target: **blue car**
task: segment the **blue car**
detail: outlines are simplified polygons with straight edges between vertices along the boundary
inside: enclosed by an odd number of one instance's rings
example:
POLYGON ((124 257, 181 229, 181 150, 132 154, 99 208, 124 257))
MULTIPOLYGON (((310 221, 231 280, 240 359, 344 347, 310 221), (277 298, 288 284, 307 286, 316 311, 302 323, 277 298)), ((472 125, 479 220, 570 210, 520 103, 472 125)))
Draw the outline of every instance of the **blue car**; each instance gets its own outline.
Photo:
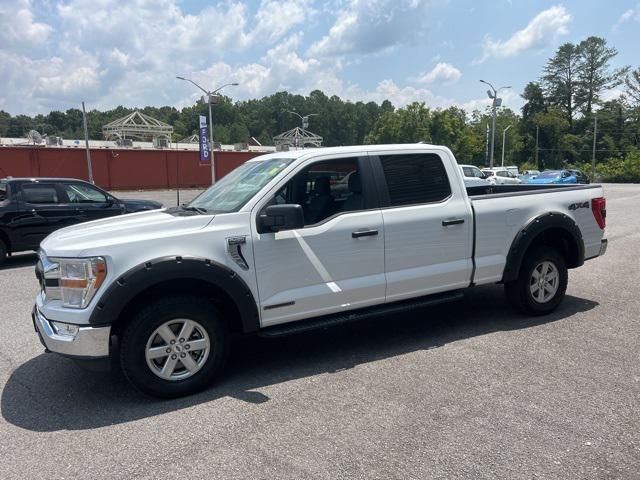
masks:
POLYGON ((548 171, 545 171, 541 173, 534 178, 530 178, 527 182, 529 184, 574 184, 578 183, 577 176, 573 173, 567 170, 552 170, 548 171))

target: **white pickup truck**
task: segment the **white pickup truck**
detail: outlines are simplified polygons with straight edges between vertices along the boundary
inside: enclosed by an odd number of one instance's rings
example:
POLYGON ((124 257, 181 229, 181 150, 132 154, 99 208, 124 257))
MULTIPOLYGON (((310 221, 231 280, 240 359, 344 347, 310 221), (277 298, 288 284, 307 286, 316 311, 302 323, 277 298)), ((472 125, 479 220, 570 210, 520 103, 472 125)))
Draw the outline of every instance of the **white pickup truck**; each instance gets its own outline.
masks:
POLYGON ((510 303, 530 316, 551 313, 563 299, 567 285, 567 270, 605 253, 605 198, 599 185, 553 186, 516 185, 467 187, 452 152, 446 147, 410 144, 311 149, 269 154, 249 160, 185 206, 94 221, 56 231, 42 242, 36 273, 41 286, 31 318, 46 350, 82 360, 117 357, 128 380, 143 392, 165 398, 189 394, 205 387, 223 367, 231 335, 254 333, 276 336, 462 298, 464 290, 482 284, 503 283, 510 303))

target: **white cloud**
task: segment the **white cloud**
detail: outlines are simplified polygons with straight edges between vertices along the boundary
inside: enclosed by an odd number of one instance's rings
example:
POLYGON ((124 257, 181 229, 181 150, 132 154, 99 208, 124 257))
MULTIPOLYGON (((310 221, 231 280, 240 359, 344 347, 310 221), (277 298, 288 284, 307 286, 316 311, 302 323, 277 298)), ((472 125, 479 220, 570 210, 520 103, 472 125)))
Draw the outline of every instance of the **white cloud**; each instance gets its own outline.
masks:
POLYGON ((629 9, 622 13, 617 22, 613 25, 613 30, 616 31, 624 24, 632 20, 640 22, 640 3, 634 8, 629 9))
POLYGON ((392 49, 408 41, 416 38, 420 33, 428 18, 426 14, 426 8, 429 2, 425 0, 348 0, 346 7, 339 11, 335 22, 327 34, 312 44, 307 53, 311 57, 351 54, 355 53, 368 54, 392 49))
POLYGON ((286 34, 295 26, 304 23, 311 16, 315 13, 310 0, 285 0, 281 1, 273 0, 262 0, 256 16, 256 25, 252 33, 253 38, 260 39, 265 38, 270 42, 274 42, 286 34))
POLYGON ((417 80, 420 83, 430 84, 433 83, 441 83, 448 84, 455 83, 462 75, 461 71, 449 63, 438 63, 432 70, 421 75, 417 80))
POLYGON ((48 39, 53 31, 53 28, 49 24, 34 21, 34 16, 31 9, 31 2, 28 0, 20 0, 13 2, 4 2, 0 3, 0 44, 4 50, 10 48, 13 52, 18 51, 27 52, 35 48, 42 47, 48 39))
POLYGON ((559 36, 568 34, 568 24, 571 20, 571 16, 562 5, 557 5, 541 12, 532 19, 525 28, 516 32, 508 39, 504 41, 494 40, 486 36, 483 43, 484 52, 480 59, 474 60, 475 65, 483 62, 490 57, 501 58, 513 57, 525 51, 542 49, 554 43, 559 36))
POLYGON ((258 63, 245 64, 235 67, 223 62, 218 62, 210 67, 200 71, 193 72, 193 77, 196 81, 214 78, 232 80, 239 83, 239 87, 234 87, 233 94, 242 98, 264 96, 282 90, 286 90, 294 93, 307 94, 312 90, 318 88, 329 94, 339 94, 342 90, 342 82, 337 78, 336 74, 340 67, 338 62, 328 59, 320 60, 312 58, 303 58, 296 52, 302 41, 302 34, 298 33, 290 36, 277 45, 267 51, 258 63))
MULTIPOLYGON (((522 99, 517 93, 510 89, 501 91, 499 95, 502 99, 502 108, 509 108, 512 110, 517 110, 522 105, 522 99)), ((492 100, 486 96, 485 97, 477 98, 466 101, 458 105, 469 113, 471 113, 475 110, 484 111, 486 108, 491 106, 492 100)))
POLYGON ((425 102, 426 106, 430 108, 445 108, 454 104, 455 100, 435 95, 431 90, 424 88, 418 88, 411 86, 398 86, 393 79, 385 79, 378 83, 373 90, 364 90, 354 85, 350 85, 341 92, 342 97, 354 101, 373 101, 379 103, 385 100, 389 100, 395 107, 402 107, 413 102, 425 102))

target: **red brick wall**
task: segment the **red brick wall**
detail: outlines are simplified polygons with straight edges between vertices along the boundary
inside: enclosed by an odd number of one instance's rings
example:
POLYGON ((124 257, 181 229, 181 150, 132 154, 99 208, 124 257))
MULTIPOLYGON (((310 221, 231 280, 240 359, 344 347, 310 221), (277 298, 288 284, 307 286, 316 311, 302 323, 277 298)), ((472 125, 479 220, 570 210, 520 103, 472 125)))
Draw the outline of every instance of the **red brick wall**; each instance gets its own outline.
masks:
MULTIPOLYGON (((91 156, 94 179, 97 185, 110 190, 145 189, 164 189, 176 187, 178 177, 181 188, 196 187, 208 187, 211 183, 211 167, 199 165, 199 156, 198 151, 173 150, 91 149, 91 156)), ((24 147, 0 147, 0 178, 6 176, 21 177, 35 177, 40 176, 77 178, 87 180, 88 175, 85 150, 78 148, 24 147)), ((216 178, 221 178, 235 168, 249 159, 261 154, 256 152, 215 152, 216 178)))

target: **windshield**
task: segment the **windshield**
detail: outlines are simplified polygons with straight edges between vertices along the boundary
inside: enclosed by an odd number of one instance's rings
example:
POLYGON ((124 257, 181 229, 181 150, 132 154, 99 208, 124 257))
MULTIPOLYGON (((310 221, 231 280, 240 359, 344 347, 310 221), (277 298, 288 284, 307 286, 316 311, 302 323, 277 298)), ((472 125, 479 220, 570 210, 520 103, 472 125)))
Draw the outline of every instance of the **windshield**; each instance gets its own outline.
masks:
POLYGON ((543 178, 541 179, 548 178, 556 178, 560 177, 561 172, 559 171, 547 171, 540 173, 537 177, 538 179, 543 178))
POLYGON ((295 159, 288 158, 286 159, 275 159, 260 161, 248 161, 225 176, 191 202, 188 206, 204 210, 208 213, 228 213, 238 211, 253 196, 295 159))

